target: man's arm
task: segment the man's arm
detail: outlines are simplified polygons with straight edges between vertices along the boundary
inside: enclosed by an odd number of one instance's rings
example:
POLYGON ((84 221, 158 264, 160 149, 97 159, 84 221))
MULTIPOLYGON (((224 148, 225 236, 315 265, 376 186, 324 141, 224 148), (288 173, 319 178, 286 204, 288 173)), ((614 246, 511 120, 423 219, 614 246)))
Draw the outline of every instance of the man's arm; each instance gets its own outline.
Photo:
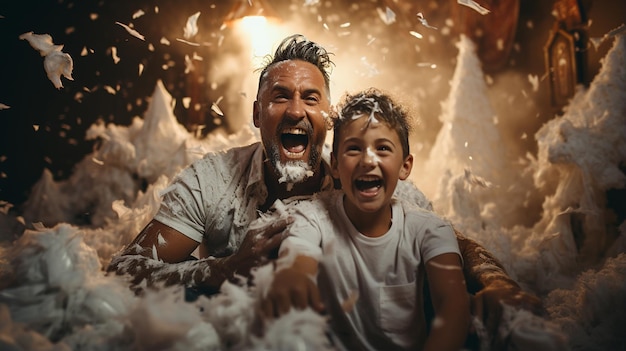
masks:
POLYGON ((526 292, 508 275, 500 262, 489 252, 483 247, 474 241, 465 237, 455 229, 457 239, 464 262, 464 274, 468 291, 475 296, 472 299, 472 314, 480 318, 493 335, 502 316, 503 310, 502 303, 527 310, 537 315, 543 315, 544 311, 541 300, 536 296, 526 292))
POLYGON ((466 339, 470 323, 470 307, 469 296, 466 291, 460 258, 456 253, 446 253, 437 256, 428 261, 425 266, 433 304, 435 312, 435 317, 428 337, 424 346, 424 350, 460 350, 466 339))
POLYGON ((248 277, 252 268, 268 261, 270 253, 277 248, 282 240, 281 234, 288 224, 288 219, 281 219, 273 222, 264 227, 256 228, 248 232, 241 245, 235 253, 229 256, 221 258, 206 258, 198 260, 190 260, 192 252, 198 247, 199 243, 174 229, 158 221, 153 219, 122 252, 113 259, 106 270, 110 272, 114 271, 118 274, 129 274, 132 278, 132 285, 137 286, 144 281, 149 286, 161 283, 167 286, 176 284, 180 284, 198 288, 209 293, 217 292, 224 281, 233 279, 237 275, 248 277))

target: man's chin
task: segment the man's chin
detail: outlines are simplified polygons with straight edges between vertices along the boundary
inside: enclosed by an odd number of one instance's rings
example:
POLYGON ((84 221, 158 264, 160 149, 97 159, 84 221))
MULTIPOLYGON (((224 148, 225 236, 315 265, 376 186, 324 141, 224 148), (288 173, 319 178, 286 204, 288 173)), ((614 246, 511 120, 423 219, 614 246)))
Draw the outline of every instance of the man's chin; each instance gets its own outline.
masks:
POLYGON ((317 157, 315 150, 308 149, 296 158, 294 154, 288 155, 285 149, 276 146, 268 148, 268 157, 276 173, 279 177, 279 183, 287 183, 289 189, 294 184, 303 182, 307 179, 313 176, 315 171, 316 171, 319 157, 317 157))
POLYGON ((279 182, 280 183, 294 184, 303 182, 314 174, 313 171, 308 163, 302 160, 290 160, 286 162, 280 162, 275 165, 277 173, 280 175, 279 182))
POLYGON ((282 164, 286 164, 294 162, 303 162, 308 163, 309 161, 309 152, 306 150, 300 153, 291 153, 284 149, 281 149, 280 161, 282 164))

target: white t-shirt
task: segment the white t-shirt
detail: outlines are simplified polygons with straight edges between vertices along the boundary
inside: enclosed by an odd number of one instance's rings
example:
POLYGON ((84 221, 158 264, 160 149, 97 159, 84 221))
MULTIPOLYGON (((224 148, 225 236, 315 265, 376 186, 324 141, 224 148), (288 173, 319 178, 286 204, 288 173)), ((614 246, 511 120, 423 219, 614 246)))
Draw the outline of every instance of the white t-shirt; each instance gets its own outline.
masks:
MULTIPOLYGON (((257 142, 247 146, 232 148, 223 152, 209 153, 180 172, 162 194, 162 202, 155 219, 198 242, 204 242, 208 254, 217 257, 227 256, 238 248, 245 235, 251 222, 259 217, 258 208, 265 203, 268 195, 263 176, 264 149, 261 143, 257 142)), ((412 183, 400 181, 396 193, 406 196, 407 200, 426 208, 430 207, 430 203, 426 198, 412 183)), ((333 189, 333 180, 327 171, 320 191, 333 189)))
POLYGON ((154 218, 200 243, 204 241, 209 255, 219 257, 229 255, 238 248, 246 233, 250 222, 258 217, 257 210, 267 199, 267 189, 263 180, 263 166, 264 152, 261 142, 216 153, 209 153, 202 158, 195 161, 177 175, 163 192, 161 206, 154 218))
POLYGON ((423 264, 435 256, 446 253, 460 253, 455 235, 451 225, 433 213, 401 201, 392 200, 392 224, 388 232, 381 237, 371 238, 359 233, 347 217, 343 204, 343 192, 331 191, 319 195, 310 201, 289 202, 286 212, 294 217, 289 236, 281 246, 281 251, 289 249, 290 257, 296 252, 317 258, 320 262, 318 283, 335 332, 346 345, 347 349, 384 350, 407 349, 422 345, 426 337, 422 295, 424 272, 423 264), (357 293, 358 297, 353 308, 346 313, 341 305, 357 293))
MULTIPOLYGON (((259 217, 258 208, 265 203, 268 194, 263 177, 263 162, 265 158, 262 144, 258 142, 247 146, 231 148, 225 151, 208 153, 202 158, 193 162, 179 173, 162 193, 161 207, 153 218, 200 243, 204 242, 210 256, 221 257, 230 255, 239 248, 252 221, 259 217)), ((327 171, 320 190, 328 190, 333 188, 332 178, 327 171)))

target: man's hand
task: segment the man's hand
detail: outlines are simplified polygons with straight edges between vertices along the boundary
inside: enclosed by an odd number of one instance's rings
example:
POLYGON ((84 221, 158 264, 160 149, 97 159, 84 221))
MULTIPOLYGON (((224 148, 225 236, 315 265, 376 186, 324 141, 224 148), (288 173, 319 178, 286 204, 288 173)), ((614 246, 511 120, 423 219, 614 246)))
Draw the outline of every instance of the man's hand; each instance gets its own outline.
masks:
POLYGON ((474 241, 465 237, 455 229, 458 242, 464 261, 464 274, 469 292, 474 294, 471 300, 471 313, 480 319, 491 335, 495 335, 503 314, 503 303, 519 309, 525 309, 539 316, 545 315, 541 300, 533 294, 524 292, 518 284, 509 277, 502 265, 489 251, 474 241))
POLYGON ((314 280, 314 274, 316 270, 317 263, 314 259, 304 256, 298 256, 293 266, 282 269, 276 272, 267 294, 261 301, 261 313, 267 318, 278 317, 287 313, 293 307, 300 309, 304 309, 309 306, 314 310, 320 313, 324 311, 324 307, 321 301, 319 290, 314 280), (309 267, 303 269, 303 264, 309 267))
POLYGON ((537 296, 523 291, 518 285, 509 283, 505 281, 493 281, 487 286, 472 297, 471 304, 472 314, 480 319, 487 329, 490 335, 495 335, 503 314, 503 303, 519 309, 527 310, 538 316, 542 316, 546 313, 543 308, 542 302, 537 296))
POLYGON ((260 266, 266 263, 271 259, 276 258, 277 251, 281 243, 285 236, 285 228, 294 221, 288 217, 286 218, 280 218, 275 221, 269 222, 264 226, 248 230, 238 250, 228 259, 228 263, 236 274, 242 275, 249 278, 252 268, 260 266))

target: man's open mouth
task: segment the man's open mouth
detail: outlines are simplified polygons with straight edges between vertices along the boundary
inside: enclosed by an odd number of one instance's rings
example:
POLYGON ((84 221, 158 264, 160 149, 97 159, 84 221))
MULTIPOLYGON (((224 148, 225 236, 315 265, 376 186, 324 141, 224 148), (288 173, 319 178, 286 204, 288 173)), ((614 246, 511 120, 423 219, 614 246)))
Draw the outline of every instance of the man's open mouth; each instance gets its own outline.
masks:
POLYGON ((362 192, 368 193, 372 193, 377 191, 381 188, 382 184, 382 178, 375 176, 361 176, 354 181, 356 189, 362 192))
POLYGON ((301 157, 304 153, 308 145, 309 139, 307 132, 303 129, 297 128, 291 128, 283 131, 281 135, 281 142, 284 149, 288 157, 301 157))

